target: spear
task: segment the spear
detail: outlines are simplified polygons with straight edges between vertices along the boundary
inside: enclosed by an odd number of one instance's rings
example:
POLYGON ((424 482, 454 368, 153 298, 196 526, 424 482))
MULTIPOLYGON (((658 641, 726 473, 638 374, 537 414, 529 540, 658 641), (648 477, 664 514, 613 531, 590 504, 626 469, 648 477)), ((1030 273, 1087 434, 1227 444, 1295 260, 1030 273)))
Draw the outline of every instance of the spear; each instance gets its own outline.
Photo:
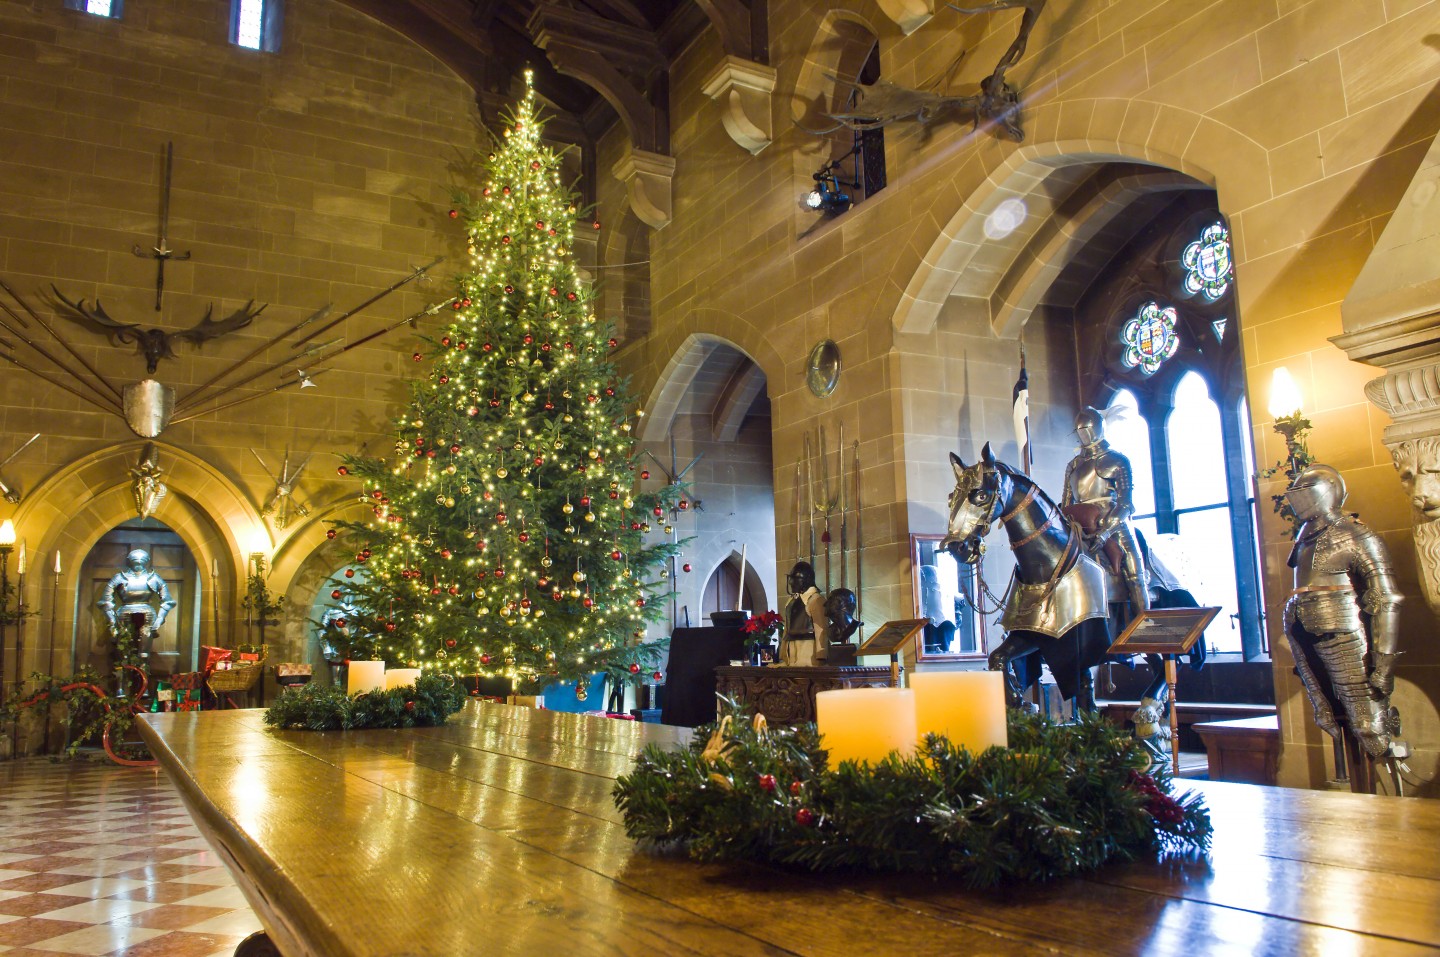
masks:
MULTIPOLYGON (((302 387, 316 377, 329 369, 313 368, 298 376, 298 380, 290 382, 290 376, 298 373, 287 373, 277 385, 265 390, 240 397, 209 409, 193 412, 173 420, 172 424, 178 424, 199 417, 219 412, 274 393, 297 383, 302 387)), ((453 298, 435 304, 351 343, 320 360, 316 365, 323 365, 333 360, 343 353, 389 333, 404 325, 415 321, 427 315, 433 315, 455 299, 453 298)), ((275 366, 259 374, 277 371, 275 366)))
POLYGON ((855 439, 853 448, 854 509, 856 513, 856 586, 857 620, 861 618, 860 609, 863 592, 863 550, 860 471, 860 443, 855 439))
MULTIPOLYGON (((262 343, 241 360, 228 366, 177 402, 176 408, 181 409, 193 405, 199 396, 237 369, 247 364, 272 345, 298 332, 310 323, 323 319, 329 313, 329 305, 301 320, 285 332, 262 343)), ((319 329, 314 330, 291 345, 292 350, 298 347, 377 302, 396 290, 422 276, 429 270, 443 261, 443 257, 438 257, 427 265, 419 267, 359 305, 351 309, 319 329)), ((288 358, 240 382, 232 384, 229 388, 239 388, 260 377, 295 360, 288 358)))
POLYGON ((806 477, 805 488, 808 493, 808 499, 805 511, 808 518, 809 530, 809 541, 808 562, 813 570, 816 558, 816 550, 815 509, 814 471, 810 435, 807 430, 804 437, 803 452, 804 456, 806 477))
MULTIPOLYGON (((50 606, 49 650, 47 674, 51 677, 52 689, 55 681, 56 621, 58 617, 58 595, 61 573, 59 569, 59 551, 56 555, 56 568, 52 581, 52 590, 50 606)), ((47 695, 45 713, 45 731, 42 743, 44 753, 48 753, 50 745, 50 724, 52 695, 47 695)))
POLYGON ((22 370, 27 372, 56 387, 65 391, 90 404, 101 408, 105 411, 118 411, 107 406, 103 405, 92 397, 72 387, 41 372, 26 364, 13 355, 0 353, 0 358, 10 362, 22 370))
POLYGON ((799 457, 797 455, 793 489, 793 505, 792 509, 795 527, 795 563, 801 562, 802 557, 802 535, 801 530, 802 518, 801 466, 799 457))
MULTIPOLYGON (((110 411, 119 411, 119 405, 88 380, 76 375, 69 367, 62 363, 41 346, 31 340, 23 333, 17 331, 0 319, 0 328, 14 335, 63 372, 88 388, 99 397, 99 401, 72 389, 66 389, 93 405, 100 405, 110 411)), ((39 376, 41 374, 23 365, 20 367, 39 376)))
POLYGON ((840 493, 839 497, 840 517, 840 563, 841 589, 847 588, 847 576, 848 554, 845 466, 843 453, 845 444, 844 437, 844 423, 842 419, 839 429, 839 441, 837 447, 837 466, 839 474, 840 493))
MULTIPOLYGON (((0 289, 4 289, 48 334, 58 342, 87 370, 118 399, 122 393, 116 387, 65 340, 58 335, 54 331, 36 311, 6 283, 0 278, 0 289)), ((19 319, 7 306, 6 312, 19 319)))

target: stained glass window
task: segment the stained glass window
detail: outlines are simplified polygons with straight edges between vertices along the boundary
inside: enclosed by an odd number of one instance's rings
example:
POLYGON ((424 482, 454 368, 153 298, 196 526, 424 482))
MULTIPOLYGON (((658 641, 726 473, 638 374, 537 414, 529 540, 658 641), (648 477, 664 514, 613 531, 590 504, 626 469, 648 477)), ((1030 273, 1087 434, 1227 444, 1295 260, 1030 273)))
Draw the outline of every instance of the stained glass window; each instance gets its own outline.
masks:
POLYGON ((111 0, 87 0, 86 7, 86 12, 93 14, 107 17, 111 15, 111 0))
POLYGON ((1224 295, 1233 279, 1233 267, 1228 231, 1222 222, 1215 222, 1203 230, 1199 238, 1187 246, 1181 255, 1181 262, 1187 272, 1184 282, 1185 288, 1192 293, 1201 293, 1212 302, 1224 295))
POLYGON ((1228 323, 1228 318, 1221 318, 1211 322, 1211 327, 1216 337, 1217 341, 1223 341, 1228 323))
POLYGON ((1144 374, 1149 375, 1155 373, 1165 361, 1175 353, 1178 347, 1178 338, 1175 328, 1178 316, 1174 307, 1163 307, 1153 300, 1141 306, 1136 315, 1125 323, 1121 331, 1121 341, 1125 348, 1122 360, 1125 366, 1131 368, 1139 367, 1144 374))

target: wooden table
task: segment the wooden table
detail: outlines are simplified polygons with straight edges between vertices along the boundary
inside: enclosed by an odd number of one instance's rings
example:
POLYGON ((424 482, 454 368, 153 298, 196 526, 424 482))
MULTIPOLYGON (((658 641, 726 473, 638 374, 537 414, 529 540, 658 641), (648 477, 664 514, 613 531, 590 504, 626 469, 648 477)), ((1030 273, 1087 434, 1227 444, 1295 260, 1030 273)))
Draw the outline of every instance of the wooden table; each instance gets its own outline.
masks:
POLYGON ((442 729, 340 733, 266 732, 257 711, 141 715, 141 732, 177 785, 201 829, 231 867, 271 937, 286 957, 468 957, 479 954, 652 955, 964 955, 1433 954, 1440 937, 1440 803, 1196 781, 1210 803, 1217 833, 1209 861, 1134 862, 1109 867, 1088 878, 974 894, 943 880, 893 875, 814 876, 755 866, 702 866, 641 851, 625 836, 609 792, 644 742, 679 743, 685 732, 673 728, 473 702, 442 729))

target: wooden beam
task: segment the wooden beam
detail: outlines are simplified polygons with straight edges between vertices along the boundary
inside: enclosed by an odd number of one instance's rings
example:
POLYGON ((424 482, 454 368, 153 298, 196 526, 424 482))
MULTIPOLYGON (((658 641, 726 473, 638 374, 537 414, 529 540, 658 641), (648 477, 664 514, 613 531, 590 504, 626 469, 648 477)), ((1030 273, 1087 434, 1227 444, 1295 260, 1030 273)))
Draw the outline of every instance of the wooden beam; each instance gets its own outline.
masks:
POLYGON ((537 7, 527 23, 527 29, 536 46, 548 53, 554 42, 584 48, 601 57, 614 69, 647 78, 668 66, 654 31, 634 27, 580 11, 554 6, 541 5, 537 7))
MULTIPOLYGON (((766 54, 763 50, 757 54, 753 23, 765 24, 766 15, 764 0, 695 0, 695 4, 699 7, 716 30, 726 55, 763 62, 766 54)), ((762 47, 767 45, 762 29, 762 47)))
POLYGON ((594 89, 614 108, 636 148, 650 152, 668 153, 668 134, 661 142, 661 133, 665 126, 657 110, 631 79, 620 72, 605 55, 591 47, 552 36, 546 36, 544 49, 550 60, 559 71, 581 80, 594 89))

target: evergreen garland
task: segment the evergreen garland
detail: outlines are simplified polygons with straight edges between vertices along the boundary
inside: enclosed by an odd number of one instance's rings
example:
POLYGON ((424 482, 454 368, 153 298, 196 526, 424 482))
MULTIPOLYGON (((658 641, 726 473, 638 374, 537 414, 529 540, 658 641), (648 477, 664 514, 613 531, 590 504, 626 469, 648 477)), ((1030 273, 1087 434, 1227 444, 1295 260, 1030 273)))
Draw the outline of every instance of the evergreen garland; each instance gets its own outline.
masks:
POLYGON ((913 758, 891 756, 875 765, 847 761, 831 771, 814 725, 776 730, 732 707, 719 723, 701 728, 688 750, 667 752, 652 744, 639 756, 634 772, 618 780, 613 793, 630 837, 644 842, 681 844, 696 861, 744 859, 823 870, 851 868, 955 875, 969 888, 991 887, 1007 880, 1042 881, 1091 871, 1112 860, 1157 853, 1208 849, 1212 826, 1200 795, 1173 796, 1164 769, 1142 774, 1145 759, 1133 738, 1096 716, 1084 716, 1075 724, 1058 726, 1013 710, 1009 717, 1009 749, 992 748, 978 755, 957 748, 942 736, 928 735, 924 749, 913 758))
POLYGON ((285 730, 354 730, 370 728, 400 728, 438 726, 445 723, 449 715, 462 709, 467 698, 460 686, 447 675, 426 674, 419 677, 414 686, 367 693, 351 697, 338 687, 311 684, 284 692, 265 712, 264 720, 267 725, 285 730))

